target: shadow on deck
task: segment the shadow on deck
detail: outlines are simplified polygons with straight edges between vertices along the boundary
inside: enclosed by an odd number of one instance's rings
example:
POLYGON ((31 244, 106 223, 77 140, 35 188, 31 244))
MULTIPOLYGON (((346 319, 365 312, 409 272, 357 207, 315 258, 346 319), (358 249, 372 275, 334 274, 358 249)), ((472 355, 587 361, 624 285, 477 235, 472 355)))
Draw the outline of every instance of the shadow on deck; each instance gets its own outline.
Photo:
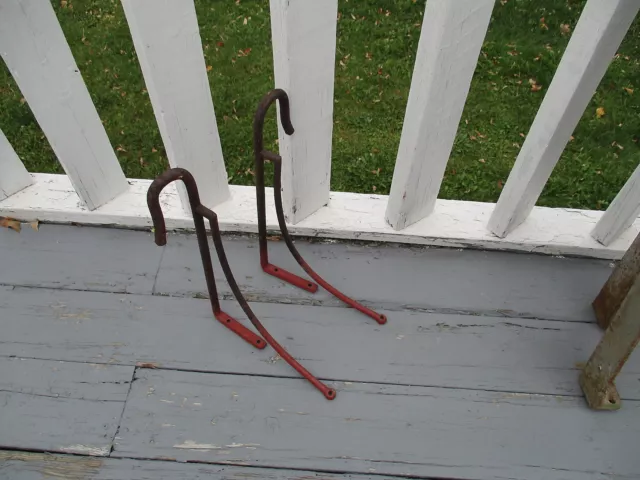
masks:
MULTIPOLYGON (((327 401, 269 349, 255 351, 212 319, 194 236, 171 234, 166 248, 155 247, 150 232, 44 225, 38 230, 0 232, 0 478, 24 480, 51 478, 142 479, 266 478, 376 479, 397 476, 468 479, 595 479, 640 477, 637 443, 640 436, 640 358, 635 354, 616 382, 625 405, 615 414, 588 410, 578 384, 578 371, 601 337, 589 305, 612 270, 608 261, 465 250, 297 241, 297 246, 317 271, 348 294, 387 315, 390 323, 382 326, 350 309, 344 308, 325 292, 308 294, 260 272, 256 238, 226 235, 225 246, 235 276, 259 318, 295 357, 339 392, 335 401, 327 401)), ((271 242, 272 261, 292 271, 300 271, 281 243, 271 242)), ((244 319, 217 267, 225 311, 244 319)))

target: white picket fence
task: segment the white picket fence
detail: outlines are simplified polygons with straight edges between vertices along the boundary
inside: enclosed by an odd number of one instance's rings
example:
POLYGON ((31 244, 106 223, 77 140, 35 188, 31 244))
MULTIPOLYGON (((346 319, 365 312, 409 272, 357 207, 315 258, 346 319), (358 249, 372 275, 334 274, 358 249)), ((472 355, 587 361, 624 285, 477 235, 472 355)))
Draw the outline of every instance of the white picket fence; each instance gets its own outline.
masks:
MULTIPOLYGON (((584 255, 602 258, 619 258, 640 230, 640 167, 631 177, 605 212, 534 206, 580 118, 639 9, 640 0, 588 0, 555 75, 497 204, 437 199, 476 64, 494 6, 494 0, 428 0, 426 7, 390 196, 330 192, 337 0, 270 0, 275 78, 275 85, 288 91, 296 134, 290 137, 279 131, 280 154, 283 158, 283 195, 285 212, 293 234, 339 238, 584 255)), ((147 227, 151 224, 146 205, 146 190, 151 180, 125 179, 49 0, 0 0, 0 52, 67 175, 28 173, 4 135, 0 131, 0 215, 27 220, 147 227)), ((191 170, 200 184, 203 202, 217 211, 224 231, 256 232, 255 188, 228 185, 193 0, 121 0, 170 164, 191 170)), ((191 222, 184 191, 170 188, 162 199, 169 228, 190 228, 191 222)), ((277 226, 271 201, 268 225, 277 226)))

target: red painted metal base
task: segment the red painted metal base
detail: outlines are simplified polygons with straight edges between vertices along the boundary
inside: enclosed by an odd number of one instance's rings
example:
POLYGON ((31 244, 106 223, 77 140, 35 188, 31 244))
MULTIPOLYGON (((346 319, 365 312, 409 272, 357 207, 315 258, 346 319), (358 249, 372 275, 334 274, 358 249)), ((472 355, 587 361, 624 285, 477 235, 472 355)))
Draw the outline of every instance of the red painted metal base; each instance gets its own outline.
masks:
POLYGON ((266 266, 263 266, 263 271, 292 285, 312 293, 315 293, 318 289, 318 285, 312 282, 271 264, 267 264, 266 266))
POLYGON ((224 312, 221 311, 215 314, 216 319, 230 330, 255 347, 259 349, 264 349, 268 343, 265 340, 248 329, 235 319, 224 312))

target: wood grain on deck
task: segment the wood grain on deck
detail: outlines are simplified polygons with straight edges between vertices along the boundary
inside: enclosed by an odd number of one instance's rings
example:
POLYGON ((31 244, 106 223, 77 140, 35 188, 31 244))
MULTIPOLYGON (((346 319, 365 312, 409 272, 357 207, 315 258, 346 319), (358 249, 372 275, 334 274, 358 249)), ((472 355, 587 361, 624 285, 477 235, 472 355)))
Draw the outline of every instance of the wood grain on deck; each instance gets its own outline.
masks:
MULTIPOLYGON (((309 295, 260 272, 255 237, 227 236, 224 241, 235 276, 258 316, 291 353, 313 372, 338 389, 338 399, 329 403, 269 348, 256 352, 213 319, 205 291, 195 240, 190 235, 172 234, 166 247, 155 247, 149 232, 47 225, 38 230, 0 231, 0 444, 10 452, 0 452, 0 478, 27 480, 53 477, 112 479, 286 478, 367 479, 402 475, 467 479, 600 479, 640 477, 640 460, 635 449, 640 432, 640 355, 635 353, 616 382, 625 403, 616 414, 593 412, 587 409, 577 382, 579 369, 601 337, 589 305, 612 270, 609 262, 522 254, 296 241, 305 258, 332 283, 390 317, 383 327, 351 309, 343 308, 324 292, 309 295), (36 452, 51 452, 109 456, 100 459, 36 452), (184 461, 205 462, 210 466, 175 463, 184 461)), ((282 242, 269 242, 273 262, 298 273, 282 242)), ((223 309, 248 324, 235 300, 224 300, 223 309)), ((219 289, 228 298, 229 290, 223 281, 219 289)))

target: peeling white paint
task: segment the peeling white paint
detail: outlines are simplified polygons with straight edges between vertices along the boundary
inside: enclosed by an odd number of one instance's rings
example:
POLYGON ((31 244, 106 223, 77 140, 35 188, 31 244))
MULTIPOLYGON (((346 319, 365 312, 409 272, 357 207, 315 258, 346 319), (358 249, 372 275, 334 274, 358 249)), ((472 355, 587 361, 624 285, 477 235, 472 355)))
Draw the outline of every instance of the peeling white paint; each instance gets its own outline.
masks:
POLYGON ((225 448, 214 444, 197 443, 191 440, 187 440, 181 444, 173 445, 173 448, 183 449, 196 450, 217 450, 225 448))
POLYGON ((76 444, 76 445, 65 446, 60 448, 61 451, 68 453, 72 453, 93 456, 108 456, 111 450, 110 446, 102 446, 98 447, 89 445, 76 444))

